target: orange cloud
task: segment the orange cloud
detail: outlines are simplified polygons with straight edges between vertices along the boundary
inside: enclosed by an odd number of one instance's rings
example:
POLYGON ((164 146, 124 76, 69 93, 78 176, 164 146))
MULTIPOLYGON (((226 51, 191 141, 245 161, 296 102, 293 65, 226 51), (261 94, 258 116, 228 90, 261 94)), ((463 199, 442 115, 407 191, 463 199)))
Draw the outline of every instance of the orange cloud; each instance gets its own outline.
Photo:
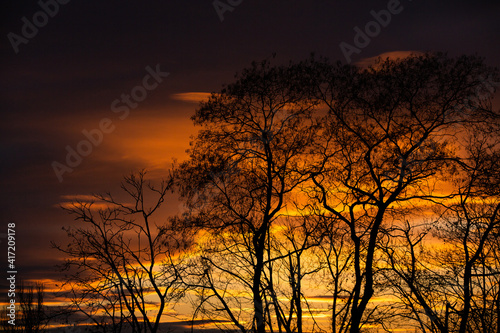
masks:
POLYGON ((418 51, 392 51, 390 52, 386 52, 373 57, 361 59, 361 60, 355 63, 355 65, 362 68, 366 68, 370 66, 375 64, 378 59, 381 58, 382 60, 389 59, 393 60, 402 59, 409 57, 413 55, 414 56, 422 55, 425 53, 418 51))
MULTIPOLYGON (((94 210, 103 210, 115 208, 117 206, 110 203, 101 200, 93 195, 77 194, 75 195, 65 195, 61 196, 62 202, 54 206, 61 207, 68 209, 86 207, 94 210)), ((123 205, 127 206, 130 204, 125 204, 123 205)))
POLYGON ((99 153, 98 158, 110 162, 137 162, 144 168, 149 170, 166 168, 172 163, 172 158, 183 159, 187 157, 185 151, 189 146, 190 136, 196 133, 196 129, 193 125, 188 114, 184 117, 172 118, 165 118, 160 115, 158 116, 140 117, 121 123, 117 123, 117 130, 108 139, 105 143, 106 145, 99 153))
POLYGON ((95 197, 91 195, 79 194, 75 194, 77 195, 62 195, 61 198, 62 200, 75 201, 84 201, 88 202, 96 200, 95 199, 95 197))
POLYGON ((174 94, 171 96, 173 99, 187 102, 192 102, 197 103, 202 101, 208 99, 211 94, 212 93, 202 92, 188 92, 186 93, 182 93, 174 94))
MULTIPOLYGON (((67 209, 76 208, 80 208, 86 206, 91 203, 85 202, 64 202, 59 204, 59 206, 60 206, 67 209)), ((89 207, 93 210, 106 210, 106 209, 115 207, 115 205, 108 204, 108 203, 99 202, 97 203, 92 203, 91 207, 89 207)))

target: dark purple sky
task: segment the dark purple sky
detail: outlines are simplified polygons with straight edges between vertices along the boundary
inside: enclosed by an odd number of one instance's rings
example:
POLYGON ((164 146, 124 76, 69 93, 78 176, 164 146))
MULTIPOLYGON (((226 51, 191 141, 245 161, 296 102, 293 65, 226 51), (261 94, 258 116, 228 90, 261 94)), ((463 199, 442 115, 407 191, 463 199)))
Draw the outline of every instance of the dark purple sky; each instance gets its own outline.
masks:
MULTIPOLYGON (((79 196, 116 189, 123 175, 147 167, 155 178, 164 173, 172 158, 183 158, 191 135, 196 131, 189 119, 196 107, 195 100, 204 93, 218 90, 222 84, 231 82, 234 74, 255 60, 262 60, 276 53, 278 62, 305 59, 311 52, 346 62, 339 45, 344 42, 355 46, 355 27, 362 29, 374 19, 370 11, 393 10, 389 22, 352 56, 353 63, 388 52, 407 51, 447 51, 450 55, 477 54, 484 57, 488 65, 499 66, 500 2, 496 1, 437 1, 427 0, 377 1, 275 0, 271 1, 221 0, 222 4, 242 2, 230 11, 224 11, 222 22, 212 1, 91 1, 64 0, 52 17, 38 13, 42 9, 37 1, 2 0, 1 37, 1 156, 0 237, 2 253, 6 253, 4 236, 9 222, 16 222, 18 278, 31 279, 58 278, 54 267, 59 254, 50 248, 50 240, 65 241, 60 227, 76 223, 57 206, 79 196), (102 120, 110 133, 104 133, 101 142, 70 172, 63 173, 61 183, 53 170, 53 161, 65 164, 67 145, 74 150, 85 137, 82 131, 98 129, 102 120), (122 94, 129 94, 137 87, 136 94, 147 93, 143 100, 132 106, 120 101, 122 94), (144 78, 157 67, 170 75, 147 79, 150 92, 141 88, 144 78), (40 26, 36 34, 25 27, 24 32, 29 38, 23 39, 23 26, 35 18, 40 26), (128 108, 128 113, 117 111, 117 107, 128 108)), ((179 208, 173 196, 168 208, 174 214, 179 208)), ((0 271, 5 275, 6 255, 1 254, 0 271)))

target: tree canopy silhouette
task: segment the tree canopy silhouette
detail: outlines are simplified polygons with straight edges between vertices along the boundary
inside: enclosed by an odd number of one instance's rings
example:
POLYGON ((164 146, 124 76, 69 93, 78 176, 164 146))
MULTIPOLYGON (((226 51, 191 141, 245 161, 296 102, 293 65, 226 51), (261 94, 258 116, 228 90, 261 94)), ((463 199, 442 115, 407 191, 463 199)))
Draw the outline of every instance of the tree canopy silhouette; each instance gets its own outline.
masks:
MULTIPOLYGON (((334 317, 342 318, 341 329, 357 333, 367 322, 380 323, 380 314, 370 302, 375 293, 376 283, 384 276, 382 240, 394 237, 403 211, 429 205, 445 206, 463 192, 451 182, 468 158, 463 152, 469 133, 493 133, 488 127, 498 123, 498 114, 491 106, 493 83, 498 82, 498 71, 485 65, 482 59, 474 56, 451 58, 444 54, 425 54, 396 60, 382 59, 367 68, 313 59, 296 64, 272 66, 267 62, 254 65, 201 105, 193 118, 196 124, 204 126, 193 142, 189 160, 180 166, 181 192, 191 210, 191 223, 204 230, 209 230, 213 241, 204 243, 205 248, 199 258, 204 268, 198 272, 198 287, 205 290, 201 302, 217 311, 222 307, 230 320, 242 331, 262 332, 273 327, 269 308, 278 304, 274 299, 263 309, 272 286, 269 279, 275 263, 284 258, 270 255, 272 227, 288 216, 290 207, 309 207, 309 215, 327 222, 320 240, 335 239, 326 236, 334 230, 347 230, 350 244, 347 256, 354 277, 350 288, 339 290, 337 296, 345 300, 334 317), (251 328, 244 325, 242 295, 227 291, 235 282, 252 297, 248 300, 253 306, 251 328), (231 304, 241 305, 237 314, 231 304), (207 302, 213 297, 217 302, 207 302)), ((280 329, 286 326, 278 311, 276 315, 280 329)))
POLYGON ((70 247, 57 247, 69 256, 67 264, 77 270, 70 278, 76 307, 91 317, 104 311, 110 317, 100 325, 112 323, 118 331, 122 322, 130 322, 135 331, 157 331, 166 306, 189 292, 194 318, 207 319, 225 331, 229 325, 243 333, 325 331, 321 318, 328 314, 332 333, 356 333, 380 328, 419 329, 426 332, 498 332, 500 328, 499 182, 500 112, 493 108, 492 99, 500 78, 498 70, 489 67, 477 56, 450 57, 441 53, 429 53, 400 59, 381 59, 365 68, 313 58, 285 65, 272 65, 270 61, 254 63, 198 107, 192 121, 202 129, 192 141, 188 159, 176 165, 173 175, 159 187, 148 186, 142 175, 127 177, 123 189, 132 197, 132 204, 116 201, 110 194, 95 197, 110 206, 97 214, 90 203, 79 202, 68 210, 87 227, 68 230, 70 247), (185 213, 152 225, 151 216, 163 202, 168 189, 174 189, 186 206, 185 213), (313 293, 332 302, 324 309, 311 305, 313 293), (152 313, 146 297, 151 292, 158 298, 158 306, 152 313), (148 209, 144 197, 147 190, 158 197, 148 209))

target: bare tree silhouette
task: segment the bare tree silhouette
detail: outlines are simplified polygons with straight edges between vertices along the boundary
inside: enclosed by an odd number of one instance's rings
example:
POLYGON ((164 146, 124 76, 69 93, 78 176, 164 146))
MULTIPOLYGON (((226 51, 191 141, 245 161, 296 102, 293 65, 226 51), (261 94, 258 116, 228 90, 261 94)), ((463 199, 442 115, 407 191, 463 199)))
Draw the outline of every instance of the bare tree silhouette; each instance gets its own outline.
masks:
POLYGON ((375 313, 367 310, 374 291, 375 280, 378 273, 377 251, 381 233, 391 222, 391 214, 401 206, 419 201, 441 201, 455 195, 440 188, 440 178, 446 178, 459 161, 451 143, 463 129, 476 124, 484 124, 498 121, 497 114, 485 106, 485 101, 477 93, 486 90, 483 78, 493 75, 498 79, 498 72, 488 67, 477 57, 463 57, 452 59, 443 54, 428 54, 399 60, 383 60, 363 71, 353 66, 331 65, 327 62, 313 64, 318 82, 318 97, 330 110, 324 120, 325 127, 323 144, 318 149, 324 160, 322 170, 312 176, 317 189, 317 197, 329 213, 345 224, 354 245, 354 258, 355 282, 350 299, 351 313, 349 326, 352 333, 360 331, 364 314, 375 313))
POLYGON ((179 238, 175 231, 169 229, 166 217, 162 222, 155 215, 163 203, 172 183, 171 179, 162 182, 157 187, 145 180, 145 172, 127 176, 121 187, 131 201, 120 202, 109 193, 102 195, 95 195, 95 202, 76 202, 70 207, 62 207, 76 218, 81 224, 76 227, 66 229, 69 241, 67 246, 53 245, 68 257, 62 268, 68 272, 66 285, 70 290, 73 307, 91 319, 97 327, 103 331, 119 332, 127 325, 135 332, 158 332, 161 318, 172 303, 184 294, 180 281, 182 255, 178 255, 180 250, 185 247, 188 240, 179 238), (107 204, 105 209, 93 209, 96 202, 107 204))
POLYGON ((434 332, 497 332, 500 328, 498 324, 498 310, 500 267, 499 259, 498 234, 500 223, 499 179, 498 175, 500 142, 497 131, 480 131, 474 125, 470 130, 464 155, 459 168, 454 176, 457 194, 451 202, 445 203, 438 220, 432 223, 433 227, 428 229, 444 242, 437 249, 433 250, 418 246, 426 234, 416 235, 409 223, 404 231, 405 240, 402 249, 409 249, 412 259, 406 261, 400 250, 398 255, 394 248, 387 247, 391 267, 394 274, 392 284, 398 290, 397 294, 405 299, 406 307, 411 309, 413 319, 417 319, 422 329, 434 332))
POLYGON ((315 123, 311 117, 315 101, 308 100, 300 67, 271 67, 267 61, 245 70, 235 83, 226 87, 202 104, 193 119, 197 124, 205 126, 192 145, 190 161, 182 164, 179 183, 189 208, 194 209, 193 219, 199 226, 210 233, 211 241, 204 244, 205 248, 200 257, 204 269, 196 286, 202 290, 205 311, 209 310, 207 298, 217 299, 218 305, 210 304, 216 313, 222 307, 228 319, 243 333, 251 328, 256 332, 263 333, 269 324, 265 318, 263 272, 273 259, 266 256, 270 230, 289 205, 288 195, 309 177, 305 169, 310 155, 310 143, 315 135, 315 123), (231 294, 228 289, 228 283, 248 292, 252 313, 246 314, 241 310, 235 310, 229 304, 229 300, 237 305, 242 302, 242 295, 231 294), (213 275, 218 275, 221 280, 217 281, 213 275), (246 320, 251 326, 244 324, 246 320))

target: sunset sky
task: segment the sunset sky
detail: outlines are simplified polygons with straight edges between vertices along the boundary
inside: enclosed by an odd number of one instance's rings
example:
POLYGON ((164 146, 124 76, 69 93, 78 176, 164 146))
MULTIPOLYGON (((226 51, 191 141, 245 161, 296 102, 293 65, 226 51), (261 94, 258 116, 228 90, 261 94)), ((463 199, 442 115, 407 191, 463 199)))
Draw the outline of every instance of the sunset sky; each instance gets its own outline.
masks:
MULTIPOLYGON (((76 223, 59 206, 81 196, 109 191, 116 192, 123 176, 133 171, 148 169, 152 177, 162 177, 174 159, 184 160, 190 139, 197 131, 190 120, 199 100, 233 80, 234 75, 252 62, 271 57, 276 52, 276 63, 305 59, 313 52, 334 60, 348 61, 340 45, 356 47, 356 27, 362 30, 382 10, 393 10, 390 19, 350 56, 354 64, 385 53, 404 54, 408 52, 447 51, 450 55, 475 54, 485 57, 487 65, 500 66, 500 4, 497 0, 463 1, 452 0, 350 1, 303 0, 245 1, 229 10, 217 12, 213 1, 75 1, 63 0, 34 33, 23 26, 45 16, 36 14, 43 10, 38 1, 3 0, 2 4, 1 83, 0 161, 1 179, 0 209, 1 285, 5 289, 7 223, 16 222, 16 262, 19 280, 60 279, 55 267, 61 255, 49 245, 52 240, 64 244, 64 233, 61 228, 76 223), (73 169, 57 176, 53 165, 67 165, 67 146, 74 150, 85 137, 84 131, 91 132, 101 127, 107 131, 73 169), (133 92, 143 100, 129 104, 121 97, 133 92)), ((172 214, 179 212, 179 205, 173 194, 166 210, 172 214)), ((0 302, 6 301, 3 291, 0 302)))

